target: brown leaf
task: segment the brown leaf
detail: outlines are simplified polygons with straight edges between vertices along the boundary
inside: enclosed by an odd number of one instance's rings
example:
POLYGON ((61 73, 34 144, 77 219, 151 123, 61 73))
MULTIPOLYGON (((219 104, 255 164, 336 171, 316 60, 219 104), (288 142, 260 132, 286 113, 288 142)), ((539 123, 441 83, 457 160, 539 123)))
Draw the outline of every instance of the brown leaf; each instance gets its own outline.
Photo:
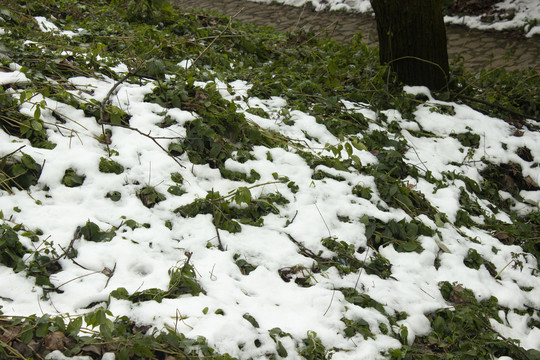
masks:
POLYGON ((134 326, 132 330, 133 335, 134 334, 139 333, 143 333, 143 334, 147 332, 152 326, 150 325, 144 325, 142 326, 134 326))
POLYGON ((99 346, 94 344, 90 344, 83 347, 82 350, 84 351, 93 353, 97 355, 102 355, 103 353, 103 351, 102 346, 99 346))
POLYGON ((516 186, 516 184, 513 178, 510 176, 506 174, 504 174, 501 180, 501 190, 506 191, 509 189, 517 187, 516 186))
POLYGON ((110 268, 106 267, 100 272, 106 276, 110 277, 112 276, 114 272, 110 268))
POLYGON ((42 343, 42 341, 38 342, 36 340, 32 339, 27 345, 34 353, 38 353, 41 347, 42 343))
POLYGON ((65 350, 68 345, 69 345, 71 341, 70 340, 64 333, 60 331, 55 331, 57 332, 50 333, 45 337, 44 341, 45 349, 49 351, 60 350, 60 351, 65 350))
POLYGON ((22 326, 12 326, 6 328, 2 335, 4 337, 7 339, 7 340, 3 342, 7 342, 11 341, 20 335, 22 328, 22 326))
POLYGON ((523 179, 528 188, 528 189, 533 190, 540 190, 540 188, 538 184, 530 177, 532 176, 527 176, 523 179))
POLYGON ((533 157, 530 149, 526 147, 521 147, 517 149, 517 152, 516 152, 519 157, 528 162, 532 162, 534 159, 534 157, 533 157))
POLYGON ((466 298, 465 289, 460 285, 456 285, 452 290, 450 297, 450 301, 456 304, 460 304, 468 302, 466 298))
POLYGON ((515 240, 515 238, 504 232, 500 230, 496 230, 494 234, 493 232, 493 236, 501 241, 505 244, 513 244, 515 240))

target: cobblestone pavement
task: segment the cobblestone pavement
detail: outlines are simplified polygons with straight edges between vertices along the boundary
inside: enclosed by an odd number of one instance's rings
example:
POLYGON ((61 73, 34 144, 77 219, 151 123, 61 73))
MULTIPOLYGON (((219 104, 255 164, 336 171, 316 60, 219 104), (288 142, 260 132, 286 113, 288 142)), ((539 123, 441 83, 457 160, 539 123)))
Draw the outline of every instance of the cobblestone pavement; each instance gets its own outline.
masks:
MULTIPOLYGON (((264 26, 273 26, 276 30, 283 31, 298 29, 308 29, 317 34, 325 35, 342 42, 348 42, 358 31, 362 31, 364 39, 369 45, 377 45, 377 33, 374 19, 371 15, 323 11, 317 12, 308 7, 296 7, 272 4, 256 3, 244 0, 172 0, 173 4, 182 9, 203 9, 212 10, 230 16, 234 16, 237 20, 264 26)), ((447 25, 448 51, 450 60, 459 55, 463 57, 465 66, 471 69, 478 70, 483 68, 504 67, 508 69, 520 69, 533 68, 540 72, 540 41, 538 37, 532 38, 526 38, 514 33, 471 30, 461 26, 447 25)))

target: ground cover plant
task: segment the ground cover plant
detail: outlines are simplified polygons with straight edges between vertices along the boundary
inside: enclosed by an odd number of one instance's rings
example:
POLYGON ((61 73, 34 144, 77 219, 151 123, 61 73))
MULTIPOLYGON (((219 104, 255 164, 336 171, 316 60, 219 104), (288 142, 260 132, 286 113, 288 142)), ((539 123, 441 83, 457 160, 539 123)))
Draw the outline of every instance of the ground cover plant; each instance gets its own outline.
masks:
POLYGON ((449 91, 433 95, 421 87, 403 87, 378 62, 377 51, 364 45, 360 34, 347 46, 303 32, 284 33, 239 23, 233 19, 202 11, 183 12, 160 0, 124 2, 53 0, 44 2, 7 1, 0 14, 0 358, 58 358, 81 355, 94 359, 116 358, 315 359, 451 359, 540 359, 540 190, 539 73, 500 70, 472 73, 454 63, 449 91))

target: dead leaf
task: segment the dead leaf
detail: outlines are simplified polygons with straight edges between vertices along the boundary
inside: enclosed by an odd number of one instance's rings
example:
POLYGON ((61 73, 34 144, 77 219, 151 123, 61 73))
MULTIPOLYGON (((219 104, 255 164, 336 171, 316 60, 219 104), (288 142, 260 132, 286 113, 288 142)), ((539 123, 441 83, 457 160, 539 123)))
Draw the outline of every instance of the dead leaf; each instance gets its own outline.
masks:
POLYGON ((464 288, 460 285, 458 285, 453 288, 451 293, 450 296, 450 300, 452 303, 459 304, 465 303, 469 301, 466 296, 465 292, 465 288, 464 288))
POLYGON ((142 326, 134 326, 132 330, 132 332, 133 334, 140 333, 144 334, 153 326, 149 325, 144 325, 142 326))
POLYGON ((501 241, 505 244, 513 244, 515 240, 515 238, 504 232, 500 230, 496 230, 493 234, 494 237, 501 241))
POLYGON ((71 341, 64 333, 60 331, 55 331, 57 332, 50 333, 45 337, 44 341, 45 349, 49 351, 59 350, 61 351, 65 350, 71 341))
POLYGON ((6 340, 7 338, 7 340, 3 342, 9 342, 16 338, 20 335, 22 328, 22 326, 12 326, 6 328, 2 335, 6 340))
POLYGON ((510 175, 504 174, 501 180, 501 186, 502 184, 501 190, 506 191, 509 189, 515 188, 516 186, 516 184, 514 180, 510 175))
POLYGON ((530 177, 532 176, 527 176, 523 179, 529 190, 540 190, 540 188, 538 184, 530 177))
POLYGON ((83 347, 82 350, 88 352, 96 354, 101 356, 103 353, 103 351, 102 346, 99 346, 94 344, 90 344, 83 347))

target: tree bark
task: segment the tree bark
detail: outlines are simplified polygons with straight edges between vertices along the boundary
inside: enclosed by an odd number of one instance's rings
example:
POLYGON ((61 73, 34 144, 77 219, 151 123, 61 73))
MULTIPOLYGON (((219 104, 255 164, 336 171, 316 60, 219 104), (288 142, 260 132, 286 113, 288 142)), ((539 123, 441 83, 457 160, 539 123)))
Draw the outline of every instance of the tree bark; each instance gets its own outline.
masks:
POLYGON ((397 74, 399 80, 408 85, 423 85, 432 90, 441 90, 447 87, 449 72, 446 33, 440 0, 370 0, 375 13, 379 42, 379 52, 381 64, 389 64, 391 70, 397 74))

